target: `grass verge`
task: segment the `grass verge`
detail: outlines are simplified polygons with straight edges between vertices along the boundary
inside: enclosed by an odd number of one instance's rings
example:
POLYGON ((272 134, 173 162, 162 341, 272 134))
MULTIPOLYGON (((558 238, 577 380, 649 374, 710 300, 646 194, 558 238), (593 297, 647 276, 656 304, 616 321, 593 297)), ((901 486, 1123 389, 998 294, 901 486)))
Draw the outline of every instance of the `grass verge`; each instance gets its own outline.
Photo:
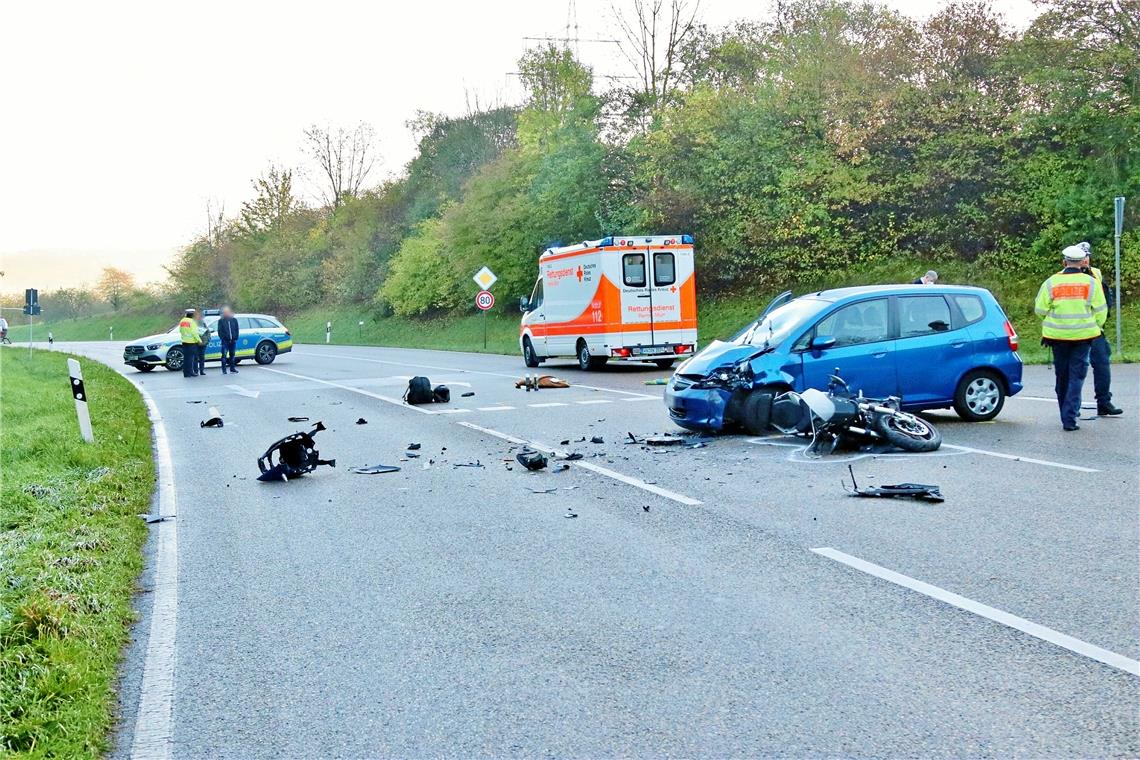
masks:
POLYGON ((66 354, 4 347, 0 352, 0 562, 5 579, 0 589, 0 755, 28 757, 99 757, 106 749, 114 717, 116 669, 132 622, 131 598, 143 563, 141 549, 147 534, 146 524, 136 516, 148 511, 154 483, 150 425, 142 399, 134 387, 116 372, 91 360, 82 360, 96 442, 88 445, 80 439, 67 375, 66 354))
MULTIPOLYGON (((343 345, 372 345, 511 354, 518 354, 519 313, 503 297, 486 318, 487 340, 484 348, 482 314, 473 314, 430 319, 376 318, 366 306, 318 306, 297 313, 281 315, 299 343, 324 343, 327 323, 332 322, 331 344, 343 345)), ((794 290, 798 294, 833 287, 908 282, 931 267, 939 271, 943 284, 969 284, 991 289, 1010 318, 1021 339, 1021 356, 1028 363, 1046 362, 1048 354, 1040 345, 1040 321, 1033 311, 1033 301, 1041 282, 1049 273, 1013 275, 961 261, 936 262, 914 259, 894 259, 857 266, 817 281, 798 283, 794 290)), ((699 344, 730 336, 755 317, 779 290, 763 289, 726 296, 699 298, 699 344)), ((50 326, 57 340, 106 340, 110 323, 114 321, 116 340, 126 341, 169 328, 178 315, 154 316, 121 315, 113 319, 105 316, 88 320, 70 320, 45 326, 38 334, 42 338, 50 326)), ((1127 303, 1123 311, 1125 361, 1140 361, 1140 303, 1127 303)), ((1115 346, 1114 314, 1105 330, 1115 346)), ((14 327, 15 340, 24 339, 18 327, 14 327)))

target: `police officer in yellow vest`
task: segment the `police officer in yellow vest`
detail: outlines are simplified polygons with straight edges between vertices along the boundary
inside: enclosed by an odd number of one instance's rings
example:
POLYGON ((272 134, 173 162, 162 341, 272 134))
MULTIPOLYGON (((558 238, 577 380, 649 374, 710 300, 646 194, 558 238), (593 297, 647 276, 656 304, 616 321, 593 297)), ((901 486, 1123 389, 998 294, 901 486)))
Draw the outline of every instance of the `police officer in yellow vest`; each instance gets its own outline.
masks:
POLYGON ((183 360, 182 366, 184 377, 192 377, 197 376, 197 366, 198 348, 200 341, 198 325, 194 318, 194 309, 187 309, 179 324, 179 330, 183 360))
MULTIPOLYGON (((1090 366, 1092 371, 1098 416, 1114 416, 1123 414, 1123 410, 1112 403, 1111 382, 1111 347, 1106 337, 1103 333, 1092 342, 1090 350, 1090 366)), ((1090 265, 1080 270, 1084 273, 1094 276, 1102 288, 1110 311, 1114 306, 1111 291, 1105 281, 1101 272, 1097 267, 1091 266, 1091 246, 1087 241, 1077 244, 1090 258, 1090 265)))
POLYGON ((1100 336, 1107 316, 1107 303, 1099 281, 1092 275, 1081 271, 1088 266, 1088 254, 1080 245, 1064 248, 1062 253, 1064 269, 1046 280, 1041 286, 1035 302, 1035 311, 1043 320, 1042 330, 1043 342, 1052 347, 1056 380, 1055 387, 1063 430, 1074 431, 1079 429, 1077 422, 1080 410, 1082 386, 1089 367, 1090 352, 1093 341, 1100 336))

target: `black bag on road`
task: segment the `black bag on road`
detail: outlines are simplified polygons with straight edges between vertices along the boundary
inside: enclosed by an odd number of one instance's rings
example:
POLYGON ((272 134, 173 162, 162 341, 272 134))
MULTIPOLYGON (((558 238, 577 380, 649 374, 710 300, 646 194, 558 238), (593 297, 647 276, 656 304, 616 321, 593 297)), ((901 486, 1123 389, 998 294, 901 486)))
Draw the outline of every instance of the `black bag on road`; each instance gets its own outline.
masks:
POLYGON ((450 403, 450 389, 444 385, 439 385, 434 388, 433 393, 433 401, 436 403, 450 403))
POLYGON ((404 395, 404 399, 406 403, 414 405, 433 403, 434 399, 434 393, 430 381, 427 377, 419 376, 415 376, 409 382, 408 387, 404 395))

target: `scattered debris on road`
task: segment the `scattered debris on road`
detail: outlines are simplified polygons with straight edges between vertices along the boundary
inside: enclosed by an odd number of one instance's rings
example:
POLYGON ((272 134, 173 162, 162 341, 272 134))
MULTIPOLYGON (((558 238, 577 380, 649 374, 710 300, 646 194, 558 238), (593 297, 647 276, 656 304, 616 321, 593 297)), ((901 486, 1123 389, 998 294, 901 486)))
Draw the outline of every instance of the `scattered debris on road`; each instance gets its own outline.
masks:
POLYGON ((848 469, 852 479, 852 486, 853 490, 848 493, 852 496, 870 498, 912 498, 920 500, 935 502, 941 502, 946 501, 937 485, 910 483, 892 484, 871 488, 859 489, 855 479, 852 466, 848 465, 848 469))
POLYGON ((289 422, 307 422, 310 418, 306 416, 292 416, 287 418, 289 422))
POLYGON ((655 379, 643 381, 643 385, 668 385, 668 378, 658 378, 655 379))
POLYGON ((549 375, 536 376, 532 374, 519 379, 515 384, 515 388, 525 388, 528 392, 532 390, 547 389, 569 388, 570 384, 566 380, 549 375))
POLYGON ((570 452, 559 458, 565 461, 572 461, 579 460, 583 459, 583 454, 579 452, 570 452))
POLYGON ((220 414, 215 407, 209 407, 209 418, 200 422, 200 427, 205 428, 219 428, 224 427, 224 423, 220 414))
POLYGON ((478 459, 474 462, 458 463, 453 463, 453 468, 484 468, 484 466, 478 459))
POLYGON ((407 450, 412 451, 416 451, 421 449, 421 443, 409 443, 407 446, 407 450))
POLYGON ((400 467, 392 465, 382 465, 377 465, 349 468, 349 472, 357 474, 382 474, 400 471, 400 467))
POLYGON ((471 397, 475 396, 475 392, 471 391, 467 391, 469 392, 463 392, 460 397, 468 398, 466 397, 471 397))
POLYGON ((601 436, 594 436, 589 440, 593 444, 603 444, 605 439, 601 436))
POLYGON ((555 488, 537 489, 528 487, 525 489, 534 494, 548 494, 556 492, 559 489, 555 488))
POLYGON ((548 458, 542 453, 528 449, 525 449, 516 455, 516 460, 528 470, 536 471, 546 468, 548 463, 548 458))
POLYGON ((192 401, 187 401, 184 403, 191 404, 202 404, 207 403, 203 400, 190 400, 192 401))
POLYGON ((651 436, 646 438, 645 441, 649 446, 670 446, 682 444, 684 440, 682 437, 666 433, 668 434, 651 436))
POLYGON ((257 480, 267 482, 297 478, 321 465, 336 466, 336 460, 321 460, 312 436, 327 428, 319 421, 314 424, 312 431, 301 431, 285 437, 273 443, 257 461, 261 474, 257 480))
POLYGON ((564 516, 565 518, 570 519, 577 518, 579 514, 571 512, 568 511, 564 516))
POLYGON ((444 385, 438 385, 433 390, 433 403, 450 403, 450 389, 444 385))
POLYGON ((367 420, 365 418, 361 417, 356 420, 356 425, 363 425, 368 424, 367 420))
POLYGON ((162 515, 144 514, 138 514, 137 516, 149 524, 166 521, 167 520, 175 519, 177 515, 171 514, 162 515))

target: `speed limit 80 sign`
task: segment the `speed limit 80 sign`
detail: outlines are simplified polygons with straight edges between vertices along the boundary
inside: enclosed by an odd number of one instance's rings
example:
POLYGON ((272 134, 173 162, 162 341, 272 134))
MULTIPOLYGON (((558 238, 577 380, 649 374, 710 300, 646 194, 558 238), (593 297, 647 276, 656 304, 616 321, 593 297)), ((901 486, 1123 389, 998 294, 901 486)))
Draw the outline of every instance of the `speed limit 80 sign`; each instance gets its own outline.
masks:
POLYGON ((481 311, 486 311, 494 307, 495 299, 492 293, 486 290, 482 290, 475 296, 475 304, 481 311))

